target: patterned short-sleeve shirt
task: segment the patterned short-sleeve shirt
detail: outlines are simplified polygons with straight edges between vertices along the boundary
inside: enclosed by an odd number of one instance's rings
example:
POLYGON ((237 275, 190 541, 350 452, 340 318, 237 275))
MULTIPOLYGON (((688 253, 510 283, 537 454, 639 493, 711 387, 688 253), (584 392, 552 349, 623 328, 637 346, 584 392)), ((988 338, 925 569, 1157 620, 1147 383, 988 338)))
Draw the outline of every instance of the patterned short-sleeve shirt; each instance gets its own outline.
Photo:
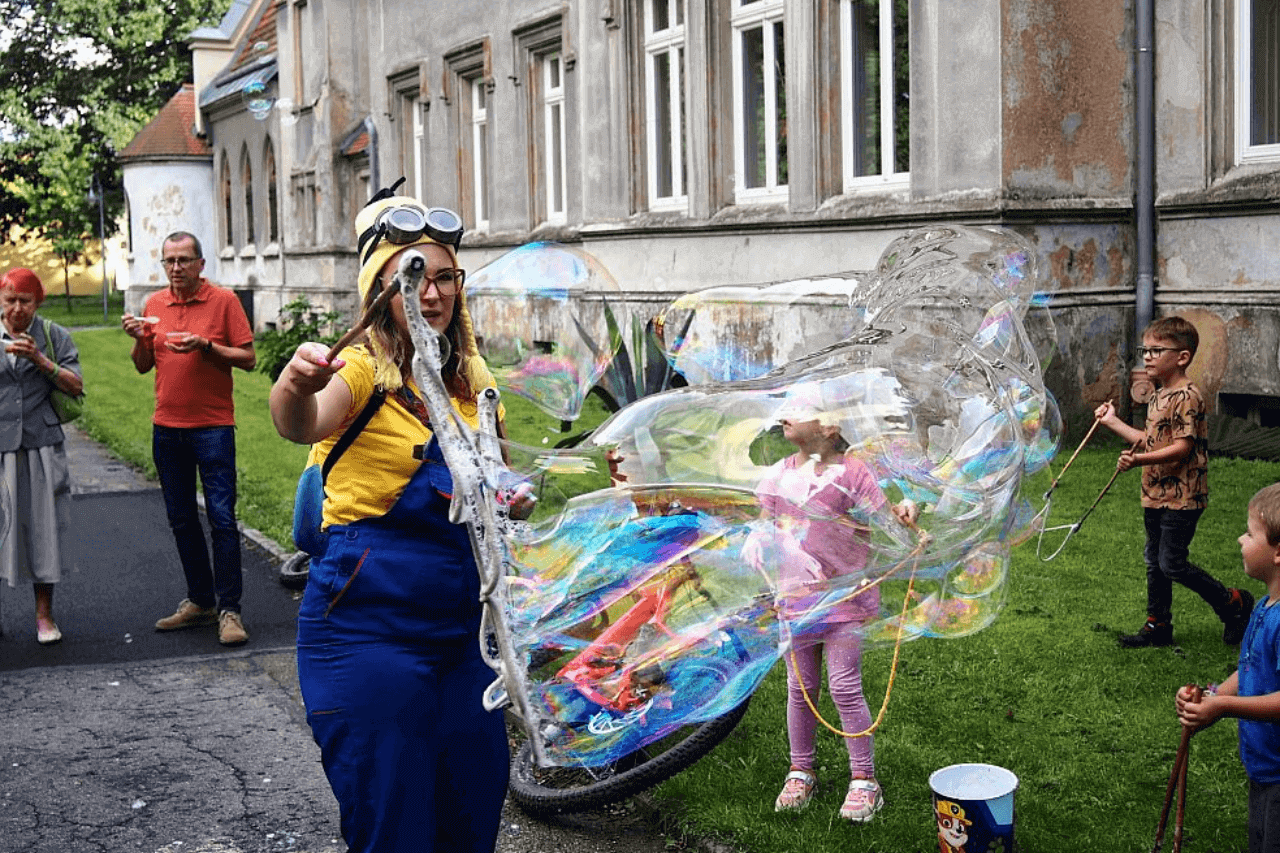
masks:
POLYGON ((1142 470, 1142 507, 1185 510, 1206 508, 1208 499, 1208 463, 1207 408, 1201 393, 1195 385, 1189 382, 1179 387, 1158 390, 1148 406, 1143 452, 1161 449, 1184 437, 1192 441, 1192 450, 1189 455, 1169 463, 1145 466, 1142 470))

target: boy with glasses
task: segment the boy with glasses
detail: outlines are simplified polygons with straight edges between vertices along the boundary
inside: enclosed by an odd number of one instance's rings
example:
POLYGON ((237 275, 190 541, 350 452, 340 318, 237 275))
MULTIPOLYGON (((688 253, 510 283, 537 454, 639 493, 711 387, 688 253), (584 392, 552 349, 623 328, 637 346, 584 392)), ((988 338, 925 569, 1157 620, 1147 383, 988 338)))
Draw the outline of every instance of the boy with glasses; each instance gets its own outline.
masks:
POLYGON ((1192 323, 1173 315, 1153 322, 1143 334, 1141 351, 1148 379, 1157 387, 1148 405, 1145 430, 1139 430, 1120 419, 1110 401, 1095 409, 1095 418, 1131 445, 1118 458, 1117 469, 1123 471, 1142 466, 1141 498, 1146 536, 1144 555, 1147 571, 1147 621, 1136 634, 1119 636, 1120 645, 1129 648, 1172 645, 1172 588, 1175 581, 1196 593, 1210 605, 1224 624, 1223 641, 1234 646, 1241 641, 1255 601, 1247 590, 1226 587, 1188 559, 1189 547, 1208 498, 1207 408, 1201 392, 1185 373, 1198 348, 1198 334, 1192 323))
POLYGON ((241 645, 249 639, 240 614, 242 586, 240 536, 235 517, 236 469, 232 367, 251 371, 256 363, 252 329, 235 293, 214 285, 202 276, 205 264, 198 238, 187 232, 174 232, 163 241, 161 262, 170 286, 148 297, 142 318, 125 313, 121 327, 135 340, 131 357, 139 374, 155 370, 156 408, 153 420, 153 455, 188 590, 176 612, 157 621, 155 630, 168 631, 218 623, 220 643, 229 646, 241 645), (212 543, 212 559, 204 536, 196 500, 197 471, 204 490, 212 543))

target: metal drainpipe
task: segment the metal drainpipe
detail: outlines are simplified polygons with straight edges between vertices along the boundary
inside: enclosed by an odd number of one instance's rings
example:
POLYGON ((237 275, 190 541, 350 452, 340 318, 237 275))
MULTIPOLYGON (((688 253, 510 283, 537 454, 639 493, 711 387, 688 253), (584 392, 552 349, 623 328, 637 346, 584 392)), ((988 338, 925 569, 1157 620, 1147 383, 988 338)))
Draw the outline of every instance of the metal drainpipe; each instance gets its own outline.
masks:
POLYGON ((378 153, 378 136, 376 126, 371 116, 367 116, 364 121, 364 125, 369 136, 369 155, 370 171, 369 192, 370 196, 377 192, 381 185, 379 172, 378 153))
POLYGON ((1152 322, 1154 311, 1155 198, 1155 113, 1154 40, 1155 0, 1136 0, 1136 38, 1137 54, 1136 77, 1136 122, 1137 136, 1136 169, 1137 186, 1135 202, 1136 228, 1136 244, 1135 339, 1140 340, 1142 332, 1152 322))

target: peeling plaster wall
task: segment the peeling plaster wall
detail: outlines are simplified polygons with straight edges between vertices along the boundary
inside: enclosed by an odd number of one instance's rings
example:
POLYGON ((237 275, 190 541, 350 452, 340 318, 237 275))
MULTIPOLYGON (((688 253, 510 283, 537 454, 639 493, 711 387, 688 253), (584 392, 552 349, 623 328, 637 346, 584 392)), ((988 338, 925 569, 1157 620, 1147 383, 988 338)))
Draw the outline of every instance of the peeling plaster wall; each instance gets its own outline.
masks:
POLYGON ((1206 140, 1210 109, 1206 100, 1207 84, 1207 3, 1202 0, 1165 0, 1156 4, 1155 40, 1156 112, 1155 122, 1158 192, 1163 196, 1173 191, 1203 189, 1209 182, 1206 140))
POLYGON ((163 239, 172 232, 182 230, 192 233, 200 240, 206 258, 205 277, 218 282, 220 267, 216 251, 216 222, 212 166, 209 161, 157 162, 135 161, 123 166, 123 183, 129 202, 133 243, 133 250, 129 260, 128 287, 125 291, 125 311, 140 311, 147 295, 167 284, 160 262, 163 239))
POLYGON ((1131 60, 1133 39, 1128 4, 1096 0, 1005 0, 1003 21, 1004 79, 1003 169, 1006 191, 1021 198, 1129 197, 1132 180, 1130 165, 1133 103, 1131 60))
POLYGON ((1280 397, 1280 271, 1275 255, 1280 237, 1280 215, 1183 219, 1166 221, 1161 224, 1158 278, 1160 282, 1159 297, 1162 313, 1182 313, 1195 323, 1202 336, 1200 362, 1207 352, 1216 365, 1214 379, 1218 391, 1280 397))
MULTIPOLYGON (((469 237, 460 259, 471 270, 531 239, 561 239, 589 250, 615 275, 626 302, 650 317, 676 293, 719 285, 763 283, 872 268, 884 246, 907 229, 934 221, 1006 225, 1031 238, 1054 293, 1048 322, 1029 319, 1037 345, 1057 351, 1045 375, 1075 436, 1082 435, 1098 402, 1113 398, 1128 408, 1134 356, 1134 0, 911 0, 911 177, 909 190, 831 195, 839 175, 818 175, 839 145, 821 149, 820 115, 804 97, 821 90, 810 57, 828 55, 798 48, 823 42, 804 28, 833 4, 787 0, 792 169, 791 205, 735 205, 723 165, 733 155, 728 112, 732 85, 715 46, 728 37, 727 2, 700 0, 687 4, 689 150, 711 154, 688 162, 688 215, 644 209, 641 84, 635 79, 640 3, 492 0, 481 15, 452 16, 448 29, 421 25, 451 10, 440 0, 405 6, 312 0, 280 6, 281 92, 301 90, 309 108, 281 130, 283 224, 291 242, 280 268, 280 289, 258 288, 259 321, 297 294, 346 311, 355 268, 344 177, 350 169, 335 149, 350 123, 369 113, 377 122, 382 183, 400 177, 404 130, 387 76, 418 67, 426 106, 427 194, 432 203, 451 205, 459 198, 457 104, 444 97, 444 55, 488 38, 492 63, 490 232, 469 237), (564 14, 569 156, 568 225, 538 226, 520 34, 564 14), (321 205, 314 243, 296 248, 299 218, 290 175, 314 169, 321 205), (304 86, 294 87, 289 10, 301 11, 304 86)), ((1280 169, 1272 164, 1234 166, 1228 144, 1230 52, 1227 0, 1156 0, 1157 316, 1177 311, 1192 316, 1206 341, 1196 363, 1206 385, 1225 392, 1280 395, 1280 272, 1272 257, 1280 239, 1280 219, 1272 201, 1280 192, 1280 169)), ((739 315, 731 320, 758 351, 789 352, 798 326, 739 315)), ((273 260, 237 259, 237 274, 271 277, 273 260)), ((813 306, 802 322, 821 324, 838 306, 813 306)))

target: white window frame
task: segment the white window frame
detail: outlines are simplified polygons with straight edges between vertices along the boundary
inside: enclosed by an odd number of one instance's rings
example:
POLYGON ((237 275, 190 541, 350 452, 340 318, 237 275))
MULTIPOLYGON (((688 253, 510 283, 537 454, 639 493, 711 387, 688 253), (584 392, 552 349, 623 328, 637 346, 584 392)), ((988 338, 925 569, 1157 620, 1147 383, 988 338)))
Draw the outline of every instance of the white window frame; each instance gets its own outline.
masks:
POLYGON ((1260 163, 1270 163, 1280 161, 1280 144, 1252 145, 1249 141, 1252 130, 1251 106, 1253 99, 1254 80, 1251 73, 1253 34, 1255 23, 1252 19, 1253 0, 1236 0, 1236 54, 1237 58, 1236 93, 1236 117, 1235 128, 1237 164, 1260 163))
POLYGON ((853 0, 840 0, 840 68, 842 116, 842 141, 843 187, 845 194, 863 190, 887 190, 908 189, 910 185, 910 171, 893 172, 894 154, 896 150, 895 122, 898 106, 893 61, 895 57, 893 24, 894 0, 879 0, 879 50, 881 58, 881 70, 879 83, 880 103, 880 136, 881 172, 873 175, 857 175, 855 109, 853 86, 849 85, 853 76, 854 51, 852 42, 853 0), (890 59, 886 69, 885 56, 890 59))
POLYGON ((647 182, 649 209, 657 211, 688 211, 688 199, 685 175, 684 139, 687 119, 684 113, 682 95, 685 82, 685 31, 682 12, 684 0, 644 0, 645 52, 646 148, 647 182), (664 196, 659 194, 659 152, 660 146, 666 148, 671 175, 671 194, 664 196), (658 107, 662 99, 666 101, 672 130, 667 139, 658 139, 658 107), (668 64, 668 92, 656 91, 656 65, 664 55, 668 64), (655 3, 666 3, 668 27, 655 32, 652 10, 655 3))
POLYGON ((489 177, 488 120, 487 110, 488 94, 485 89, 486 81, 481 75, 466 80, 471 104, 470 121, 474 228, 478 231, 487 231, 489 227, 488 206, 489 177))
POLYGON ((785 184, 778 184, 777 167, 777 125, 776 80, 774 76, 775 59, 777 50, 774 37, 774 25, 784 21, 784 0, 733 0, 733 10, 731 20, 733 44, 732 48, 734 100, 734 147, 735 167, 734 194, 736 203, 786 203, 789 199, 789 187, 785 184), (745 116, 743 110, 743 76, 744 70, 742 37, 745 31, 759 27, 762 31, 764 51, 765 147, 765 183, 763 187, 745 188, 742 177, 745 173, 745 116))
POLYGON ((427 132, 425 117, 425 110, 419 96, 415 93, 404 95, 406 111, 411 112, 411 137, 413 150, 412 155, 415 197, 419 199, 427 198, 425 148, 427 132))
POLYGON ((559 49, 539 55, 543 117, 542 128, 542 146, 546 193, 544 215, 544 223, 552 225, 564 225, 567 221, 567 184, 565 70, 563 55, 559 49), (559 209, 556 208, 557 193, 559 197, 559 209), (558 81, 558 85, 553 85, 553 79, 558 81))
POLYGON ((256 246, 257 234, 256 211, 254 207, 254 173, 252 162, 247 143, 243 143, 241 152, 240 165, 241 184, 240 204, 243 215, 242 249, 252 249, 256 246))
POLYGON ((262 173, 265 184, 265 198, 266 228, 264 236, 268 246, 278 245, 280 238, 281 212, 279 208, 279 196, 278 167, 272 139, 268 137, 264 144, 262 173))

